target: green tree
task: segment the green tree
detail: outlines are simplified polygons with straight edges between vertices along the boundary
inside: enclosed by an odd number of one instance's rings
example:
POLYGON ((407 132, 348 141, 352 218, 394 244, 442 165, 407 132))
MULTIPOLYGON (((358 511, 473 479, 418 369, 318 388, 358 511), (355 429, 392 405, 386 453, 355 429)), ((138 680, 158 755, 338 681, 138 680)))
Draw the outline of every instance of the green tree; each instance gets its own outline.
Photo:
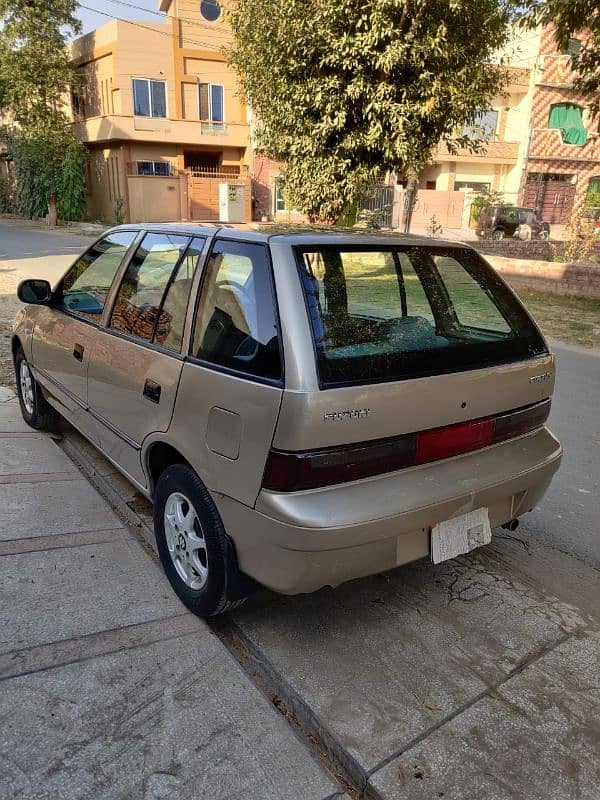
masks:
POLYGON ((583 38, 576 35, 586 28, 589 32, 589 36, 585 38, 579 51, 572 54, 572 64, 578 75, 574 89, 589 100, 592 112, 596 115, 600 114, 600 8, 596 0, 518 0, 522 24, 530 28, 535 27, 540 24, 553 26, 555 40, 560 50, 567 53, 570 38, 583 38))
POLYGON ((46 213, 49 196, 58 195, 59 211, 64 219, 78 219, 85 212, 85 149, 72 134, 63 104, 71 88, 79 83, 80 77, 66 47, 66 35, 80 31, 80 25, 75 16, 77 0, 0 0, 0 109, 9 122, 2 134, 15 164, 16 182, 16 202, 19 212, 27 216, 42 216, 46 213))
POLYGON ((23 126, 46 125, 55 118, 57 123, 65 119, 61 109, 64 96, 79 78, 65 46, 67 34, 80 32, 80 24, 75 15, 78 3, 74 0, 0 0, 0 76, 0 107, 8 111, 15 122, 23 126))
POLYGON ((490 98, 502 91, 507 72, 491 61, 509 37, 509 9, 503 0, 371 0, 365 4, 354 0, 320 0, 319 4, 300 0, 237 0, 228 14, 234 38, 227 54, 239 77, 243 92, 256 115, 255 143, 266 154, 285 162, 285 191, 290 203, 314 220, 334 221, 353 204, 366 184, 392 170, 414 187, 420 170, 430 161, 440 139, 446 141, 452 151, 462 144, 477 150, 478 143, 456 134, 463 124, 489 108, 490 98))

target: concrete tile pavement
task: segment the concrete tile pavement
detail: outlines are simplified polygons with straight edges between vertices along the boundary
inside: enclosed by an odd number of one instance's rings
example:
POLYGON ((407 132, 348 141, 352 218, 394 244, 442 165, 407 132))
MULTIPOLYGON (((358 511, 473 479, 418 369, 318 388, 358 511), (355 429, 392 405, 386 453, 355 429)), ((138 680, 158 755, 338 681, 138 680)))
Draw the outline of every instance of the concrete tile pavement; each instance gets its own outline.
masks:
POLYGON ((23 800, 128 799, 256 798, 262 800, 321 800, 344 793, 342 788, 243 670, 205 623, 187 612, 176 598, 157 563, 50 438, 20 425, 18 403, 2 390, 0 408, 0 797, 23 800))
MULTIPOLYGON (((249 673, 255 671, 306 733, 317 741, 360 796, 382 800, 416 800, 438 798, 461 800, 505 800, 509 797, 563 800, 567 797, 600 797, 600 736, 596 679, 600 665, 600 584, 597 571, 578 560, 501 530, 495 532, 492 546, 439 566, 421 562, 309 596, 285 597, 261 591, 214 628, 249 673), (582 666, 572 655, 581 652, 582 666)), ((121 507, 137 511, 140 527, 148 523, 150 509, 133 500, 132 492, 112 476, 76 433, 67 433, 66 441, 121 507)))

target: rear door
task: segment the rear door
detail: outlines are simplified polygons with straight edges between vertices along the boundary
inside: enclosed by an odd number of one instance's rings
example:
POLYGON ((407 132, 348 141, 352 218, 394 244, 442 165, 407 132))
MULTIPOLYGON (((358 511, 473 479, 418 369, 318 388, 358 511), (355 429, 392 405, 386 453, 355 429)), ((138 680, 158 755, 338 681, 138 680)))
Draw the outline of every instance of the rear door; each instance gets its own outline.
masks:
POLYGON ((96 438, 98 445, 135 480, 144 485, 145 480, 140 461, 141 445, 147 435, 156 432, 165 432, 169 426, 183 362, 182 349, 188 305, 193 280, 206 238, 153 232, 146 234, 133 255, 118 287, 107 327, 98 331, 98 340, 90 366, 88 399, 90 410, 95 420, 96 438))
POLYGON ((86 415, 81 413, 87 407, 87 377, 90 360, 96 343, 99 326, 109 291, 121 264, 137 235, 137 231, 117 231, 104 236, 82 255, 68 271, 55 290, 56 303, 51 307, 39 307, 36 313, 36 322, 32 346, 34 367, 40 381, 60 405, 67 416, 77 415, 76 424, 80 424, 87 431, 86 415))
POLYGON ((358 246, 353 242, 346 245, 322 245, 298 247, 293 264, 294 249, 274 244, 277 277, 298 268, 305 298, 278 290, 285 320, 286 386, 273 446, 281 450, 298 451, 385 438, 473 420, 533 404, 551 395, 554 381, 553 359, 535 325, 503 281, 473 250, 448 245, 358 246))
POLYGON ((267 455, 272 441, 282 395, 282 354, 270 259, 266 244, 218 239, 214 243, 203 275, 189 357, 184 364, 169 439, 188 459, 209 489, 229 496, 253 506, 259 491, 267 455))

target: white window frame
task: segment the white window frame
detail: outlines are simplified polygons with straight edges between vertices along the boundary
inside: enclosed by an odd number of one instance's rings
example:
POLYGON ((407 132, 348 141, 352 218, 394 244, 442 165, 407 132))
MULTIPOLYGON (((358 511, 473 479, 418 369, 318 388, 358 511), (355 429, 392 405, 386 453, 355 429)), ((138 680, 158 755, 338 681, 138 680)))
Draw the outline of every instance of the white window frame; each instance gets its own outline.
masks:
POLYGON ((150 119, 170 119, 169 109, 168 84, 165 79, 160 79, 143 77, 133 76, 131 80, 131 85, 133 105, 133 116, 135 116, 150 119), (135 81, 145 81, 148 85, 148 91, 150 111, 150 116, 135 113, 135 81), (166 117, 153 116, 152 112, 152 94, 150 86, 151 83, 162 83, 165 88, 165 103, 166 117))
POLYGON ((197 99, 198 119, 202 122, 210 122, 216 125, 221 125, 225 126, 226 122, 225 86, 223 83, 213 83, 204 80, 200 80, 197 85, 197 99), (223 104, 222 102, 223 114, 223 120, 213 120, 212 97, 212 87, 220 87, 222 90, 223 104), (206 120, 201 118, 201 107, 200 90, 203 85, 208 86, 208 101, 209 119, 206 120))
POLYGON ((280 176, 276 176, 273 180, 273 215, 289 212, 282 190, 282 179, 280 176), (283 209, 278 209, 278 198, 279 196, 283 204, 283 209))

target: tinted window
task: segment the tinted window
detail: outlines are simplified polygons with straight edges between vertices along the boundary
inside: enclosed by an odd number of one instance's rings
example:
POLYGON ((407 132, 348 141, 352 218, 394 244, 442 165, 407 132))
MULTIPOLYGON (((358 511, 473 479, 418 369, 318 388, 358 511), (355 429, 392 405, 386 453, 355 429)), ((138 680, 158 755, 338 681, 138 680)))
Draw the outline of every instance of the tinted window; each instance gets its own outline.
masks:
POLYGON ((135 232, 128 231, 112 233, 104 237, 82 256, 71 268, 62 281, 62 302, 65 308, 84 317, 98 321, 104 307, 109 290, 125 254, 136 236, 135 232))
POLYGON ((268 255, 265 246, 238 242, 216 241, 206 268, 195 327, 193 353, 198 359, 233 369, 253 376, 276 379, 281 377, 280 351, 268 255))
POLYGON ((147 340, 152 340, 156 334, 156 341, 164 341, 169 337, 171 329, 171 319, 161 309, 163 296, 176 266, 189 242, 189 238, 179 235, 147 233, 133 256, 122 281, 112 314, 111 327, 147 340))
POLYGON ((156 330, 154 341, 168 348, 181 351, 186 313, 193 279, 205 241, 201 238, 195 238, 186 252, 167 288, 160 315, 161 322, 156 330))
POLYGON ((444 283, 460 325, 474 327, 489 331, 496 331, 510 335, 511 327, 491 297, 482 288, 479 282, 453 257, 433 255, 433 261, 444 283))
POLYGON ((372 383, 476 368, 525 359, 545 351, 543 340, 521 305, 494 272, 474 251, 451 247, 346 248, 322 247, 299 251, 299 261, 316 349, 321 386, 349 383, 372 383))

